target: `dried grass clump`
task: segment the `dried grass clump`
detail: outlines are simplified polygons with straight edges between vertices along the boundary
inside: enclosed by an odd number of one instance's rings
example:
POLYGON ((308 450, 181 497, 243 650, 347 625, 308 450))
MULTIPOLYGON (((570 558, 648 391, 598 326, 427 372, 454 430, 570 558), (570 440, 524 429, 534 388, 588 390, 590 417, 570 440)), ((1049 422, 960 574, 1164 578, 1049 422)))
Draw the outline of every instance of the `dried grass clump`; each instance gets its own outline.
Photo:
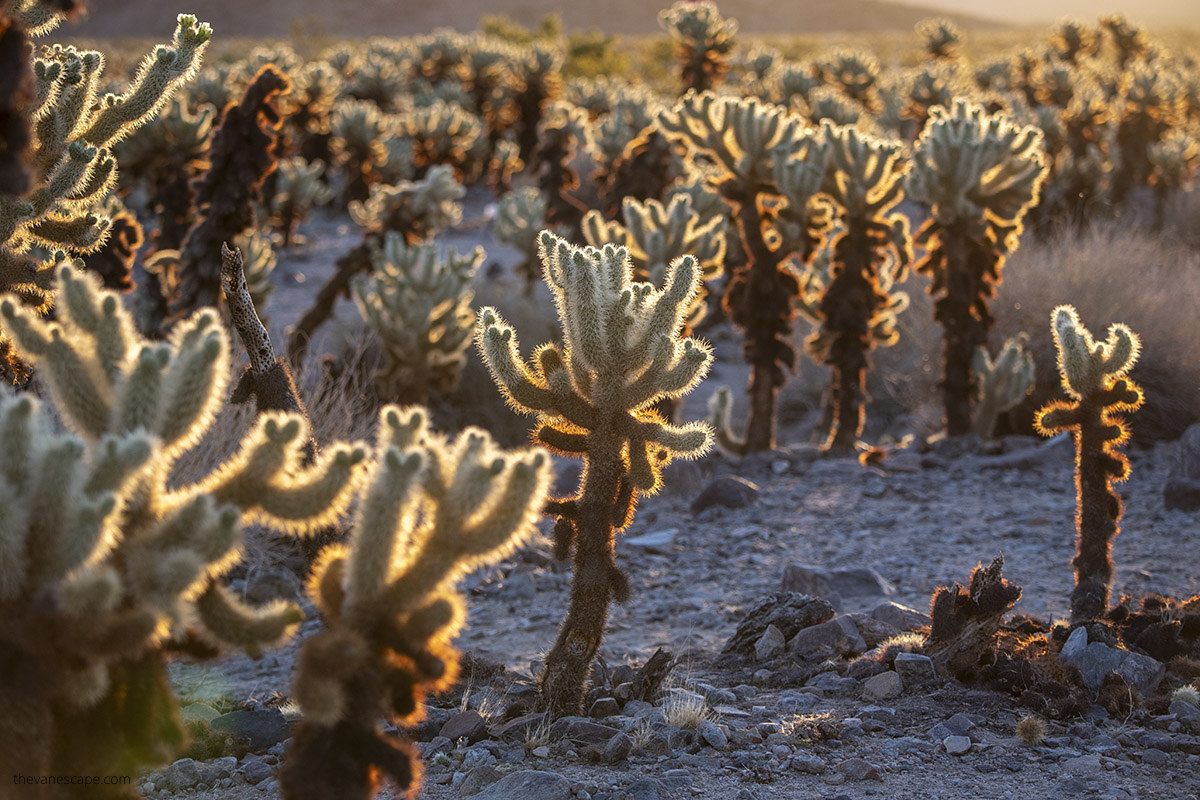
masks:
POLYGON ((1058 384, 1054 343, 1045 322, 1054 307, 1066 301, 1074 305, 1082 319, 1120 320, 1138 333, 1143 343, 1142 358, 1129 375, 1144 389, 1146 400, 1133 431, 1134 440, 1141 443, 1177 439, 1190 424, 1200 421, 1200 403, 1195 402, 1200 379, 1200 360, 1195 359, 1195 343, 1200 337, 1200 318, 1178 299, 1185 297, 1200 297, 1200 254, 1181 244, 1135 227, 1108 226, 1091 228, 1077 234, 1066 233, 1043 242, 1031 240, 1012 256, 1006 272, 1005 305, 997 310, 999 339, 1030 331, 1030 348, 1037 370, 1035 389, 1020 409, 1021 432, 1025 432, 1033 411, 1056 396, 1058 384))

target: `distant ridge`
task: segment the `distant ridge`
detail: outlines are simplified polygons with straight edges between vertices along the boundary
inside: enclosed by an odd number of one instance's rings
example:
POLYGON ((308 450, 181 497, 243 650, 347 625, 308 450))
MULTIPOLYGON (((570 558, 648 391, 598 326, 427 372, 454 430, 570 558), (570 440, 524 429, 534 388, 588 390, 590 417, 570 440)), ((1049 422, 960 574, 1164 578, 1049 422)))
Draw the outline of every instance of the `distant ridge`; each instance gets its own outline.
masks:
MULTIPOLYGON (((218 35, 259 37, 286 36, 294 23, 301 23, 309 30, 335 36, 354 37, 376 35, 406 36, 427 33, 438 27, 451 27, 461 31, 477 30, 482 15, 504 13, 523 25, 532 26, 547 13, 560 12, 568 29, 593 28, 616 34, 658 35, 657 12, 671 3, 664 0, 442 0, 216 0, 89 0, 90 16, 77 25, 62 29, 62 35, 84 37, 163 37, 173 30, 176 13, 189 12, 212 24, 218 35)), ((737 18, 743 33, 789 35, 843 31, 911 31, 916 22, 928 17, 945 16, 966 29, 995 29, 1005 27, 1002 23, 980 17, 878 0, 725 0, 718 5, 725 16, 737 18)))

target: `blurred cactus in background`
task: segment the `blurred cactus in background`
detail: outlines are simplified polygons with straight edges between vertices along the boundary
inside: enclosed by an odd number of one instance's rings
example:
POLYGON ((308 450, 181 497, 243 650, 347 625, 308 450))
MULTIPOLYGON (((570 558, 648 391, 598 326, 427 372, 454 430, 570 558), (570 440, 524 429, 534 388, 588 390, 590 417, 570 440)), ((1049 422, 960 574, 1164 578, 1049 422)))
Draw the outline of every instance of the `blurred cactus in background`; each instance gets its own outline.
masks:
POLYGON ((298 156, 279 162, 276 190, 271 202, 275 229, 282 235, 282 247, 290 247, 296 240, 296 229, 299 223, 305 219, 314 208, 327 204, 333 198, 333 192, 323 181, 321 176, 325 169, 325 163, 318 161, 310 163, 298 156))
POLYGON ((383 139, 387 122, 374 103, 363 101, 343 100, 335 106, 331 119, 331 149, 335 164, 346 172, 347 178, 342 195, 342 204, 366 200, 369 195, 371 186, 378 181, 378 166, 386 162, 388 155, 383 139))
POLYGON ((692 91, 699 93, 716 88, 729 68, 728 59, 734 47, 734 37, 738 29, 736 20, 727 20, 720 15, 716 5, 708 0, 698 2, 677 2, 668 10, 659 13, 659 23, 676 41, 681 72, 682 94, 692 91))
POLYGON ((908 186, 909 196, 929 209, 931 215, 915 235, 927 252, 914 268, 931 279, 929 292, 935 299, 935 317, 944 329, 943 389, 948 433, 957 436, 971 431, 971 406, 978 388, 971 366, 977 348, 987 346, 987 337, 995 321, 988 306, 1002 280, 1004 261, 1017 248, 1026 212, 1036 204, 1047 168, 1041 149, 1042 133, 1033 127, 1018 127, 1001 115, 989 115, 978 106, 959 99, 951 110, 936 108, 916 145, 908 186))
POLYGON ((472 281, 485 256, 481 247, 461 256, 452 248, 442 256, 432 243, 407 246, 399 233, 388 232, 381 248, 372 253, 373 269, 370 275, 357 275, 351 287, 352 296, 363 317, 383 346, 384 363, 375 375, 380 396, 390 401, 428 403, 431 394, 445 395, 457 385, 474 324, 472 281))
POLYGON ((540 274, 538 259, 538 238, 540 231, 546 228, 546 215, 547 205, 540 192, 531 186, 508 193, 500 198, 497 205, 497 212, 493 227, 493 233, 497 240, 520 251, 524 259, 516 266, 515 272, 524 279, 526 294, 531 294, 540 274))
POLYGON ((966 41, 966 36, 953 22, 945 18, 934 18, 921 21, 915 26, 915 30, 922 39, 925 56, 934 60, 952 60, 958 58, 966 41))
POLYGON ((973 413, 972 432, 986 440, 993 437, 998 416, 1013 408, 1028 396, 1034 387, 1035 375, 1033 359, 1027 349, 1028 339, 1026 334, 1022 333, 1016 337, 1007 340, 996 358, 992 359, 986 348, 980 347, 976 350, 973 363, 973 371, 978 384, 977 400, 973 413))
POLYGON ((661 398, 684 395, 704 377, 713 356, 706 344, 680 335, 690 303, 700 283, 697 260, 687 255, 670 264, 662 288, 635 281, 625 247, 578 248, 546 231, 539 240, 546 282, 553 293, 563 332, 563 342, 539 345, 528 362, 521 357, 516 333, 491 307, 479 310, 475 340, 498 386, 515 409, 538 416, 537 440, 555 450, 584 458, 584 478, 576 495, 551 501, 546 512, 555 517, 556 553, 563 559, 574 550, 573 584, 567 615, 541 677, 542 694, 551 718, 581 713, 593 660, 604 636, 611 602, 629 596, 628 579, 615 563, 615 534, 630 525, 638 496, 655 493, 661 485, 663 469, 675 458, 696 458, 711 445, 711 431, 703 423, 670 424, 652 409, 661 398))

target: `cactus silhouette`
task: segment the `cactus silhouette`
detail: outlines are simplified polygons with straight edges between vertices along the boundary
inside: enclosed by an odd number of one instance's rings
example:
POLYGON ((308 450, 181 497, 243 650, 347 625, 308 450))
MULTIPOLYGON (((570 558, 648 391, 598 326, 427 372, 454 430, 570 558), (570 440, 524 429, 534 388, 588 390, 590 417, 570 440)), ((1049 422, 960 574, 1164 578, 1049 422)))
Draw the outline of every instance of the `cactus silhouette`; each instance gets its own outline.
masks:
POLYGON ((1032 126, 1018 127, 1002 115, 988 115, 981 107, 959 99, 951 110, 935 108, 915 147, 907 194, 930 209, 931 216, 917 232, 916 239, 927 251, 914 268, 932 279, 928 292, 935 297, 935 317, 944 329, 944 375, 942 384, 949 434, 962 435, 971 431, 971 404, 977 388, 971 367, 976 348, 987 345, 987 336, 995 321, 988 307, 1001 281, 1006 257, 1017 248, 1026 212, 1037 202, 1047 168, 1041 149, 1041 132, 1032 126))
POLYGON ((703 423, 669 424, 652 409, 661 398, 682 395, 699 383, 713 358, 707 344, 679 335, 700 279, 696 259, 685 255, 670 264, 662 288, 634 281, 627 248, 608 245, 601 249, 576 247, 546 231, 539 237, 545 278, 553 294, 563 331, 563 344, 542 344, 526 363, 520 355, 515 331, 491 307, 479 310, 475 340, 497 384, 516 410, 537 415, 537 440, 555 450, 584 458, 585 468, 581 487, 574 496, 550 501, 546 512, 555 517, 556 550, 562 558, 574 550, 574 573, 569 610, 541 677, 542 694, 552 717, 581 713, 591 666, 603 638, 611 601, 628 597, 628 581, 615 562, 614 534, 630 525, 637 498, 660 488, 663 468, 674 458, 696 458, 710 447, 712 433, 703 423))
POLYGON ((466 607, 453 583, 466 572, 504 556, 533 532, 551 478, 547 455, 535 449, 510 453, 499 450, 485 431, 469 427, 452 441, 429 431, 423 409, 386 406, 381 412, 376 452, 361 492, 357 513, 346 544, 333 544, 320 555, 307 589, 325 626, 302 644, 293 690, 305 717, 288 747, 280 780, 286 800, 364 799, 375 797, 380 770, 395 780, 401 790, 415 796, 419 772, 415 751, 407 744, 382 734, 382 719, 411 724, 419 718, 423 695, 450 687, 457 676, 458 655, 450 641, 463 625, 466 607))
POLYGON ((726 20, 720 14, 716 5, 708 0, 698 2, 676 2, 670 9, 660 12, 659 23, 677 43, 683 92, 694 91, 698 93, 713 89, 718 84, 729 67, 728 58, 734 47, 734 36, 739 28, 736 20, 726 20))
POLYGON ((1047 436, 1070 430, 1076 442, 1077 553, 1073 561, 1077 581, 1071 597, 1072 622, 1100 619, 1108 609, 1113 566, 1111 551, 1112 540, 1118 534, 1123 505, 1112 484, 1128 478, 1129 459, 1117 449, 1129 439, 1129 429, 1121 413, 1136 410, 1143 400, 1141 389, 1126 376, 1140 353, 1140 339, 1123 324, 1109 325, 1107 340, 1097 343, 1080 321, 1076 310, 1067 304, 1053 309, 1051 320, 1063 389, 1070 399, 1054 401, 1043 407, 1035 417, 1035 429, 1047 436))
MULTIPOLYGON (((170 649, 210 653, 214 647, 237 647, 253 654, 287 636, 302 617, 297 606, 279 601, 258 609, 244 605, 218 581, 238 558, 242 522, 255 521, 291 533, 310 533, 334 521, 349 501, 366 451, 356 446, 331 446, 311 467, 298 467, 307 437, 303 418, 282 414, 262 415, 231 457, 194 483, 170 484, 177 459, 206 433, 222 405, 229 369, 229 342, 212 308, 201 311, 176 326, 167 342, 151 343, 138 335, 116 292, 101 290, 97 278, 63 266, 55 284, 57 321, 48 323, 9 294, 0 303, 0 316, 23 353, 39 368, 56 414, 74 433, 56 433, 49 414, 31 395, 0 394, 0 426, 6 446, 0 477, 6 520, 0 539, 0 645, 6 653, 0 685, 0 763, 45 774, 130 774, 136 767, 172 759, 181 741, 176 703, 167 686, 164 653, 170 649)), ((68 797, 134 796, 132 786, 101 790, 93 785, 68 797)))

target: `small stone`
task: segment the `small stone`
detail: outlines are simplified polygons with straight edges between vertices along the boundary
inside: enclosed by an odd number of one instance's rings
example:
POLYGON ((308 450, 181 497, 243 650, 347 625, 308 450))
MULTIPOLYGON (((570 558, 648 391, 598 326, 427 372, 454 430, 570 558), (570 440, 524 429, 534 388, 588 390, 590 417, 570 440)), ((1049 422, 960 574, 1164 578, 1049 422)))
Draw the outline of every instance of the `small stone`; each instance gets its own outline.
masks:
POLYGON ((1163 766, 1169 762, 1171 758, 1166 752, 1156 749, 1148 749, 1141 752, 1141 759, 1142 763, 1152 766, 1163 766))
POLYGON ((531 756, 538 758, 548 758, 550 754, 550 748, 547 746, 540 746, 532 749, 530 752, 531 756))
POLYGON ((526 738, 530 731, 545 723, 545 715, 540 713, 518 717, 502 725, 493 732, 494 738, 513 741, 522 740, 526 738))
POLYGON ((797 592, 819 597, 835 593, 844 598, 854 597, 888 596, 896 593, 896 588, 872 568, 843 568, 831 570, 811 565, 796 564, 788 566, 785 570, 781 587, 783 591, 797 592))
POLYGON ((666 555, 675 552, 674 543, 679 532, 677 528, 670 528, 624 539, 626 545, 639 548, 649 553, 666 555))
POLYGON ((181 711, 181 715, 185 721, 197 719, 210 722, 217 717, 220 716, 220 712, 208 704, 201 702, 193 702, 182 707, 181 711))
POLYGON ((459 796, 468 796, 475 795, 483 789, 499 780, 503 776, 496 768, 490 765, 484 765, 474 768, 469 772, 458 786, 459 796))
POLYGON ((245 778, 246 782, 251 785, 257 785, 274 775, 274 769, 269 765, 258 759, 248 760, 241 767, 240 771, 245 778))
POLYGON ((465 737, 470 744, 487 737, 487 725, 483 717, 476 710, 466 710, 456 714, 447 721, 442 727, 438 734, 454 741, 465 737))
POLYGON ((633 750, 634 744, 632 739, 624 733, 618 733, 609 740, 605 746, 603 752, 603 759, 605 763, 612 764, 618 763, 627 759, 633 750))
POLYGON ((1165 666, 1160 662, 1148 656, 1115 648, 1100 642, 1088 643, 1087 627, 1079 626, 1071 633, 1060 654, 1062 662, 1078 667, 1085 684, 1092 688, 1099 688, 1108 673, 1113 670, 1142 695, 1149 696, 1154 693, 1165 674, 1165 666))
POLYGON ((796 771, 809 774, 824 774, 827 769, 827 764, 823 759, 817 756, 803 754, 794 756, 790 763, 790 768, 796 771))
POLYGON ((875 619, 888 624, 903 631, 914 631, 929 625, 931 621, 929 616, 916 610, 894 602, 886 601, 878 605, 871 611, 870 616, 875 619))
POLYGON ((868 649, 874 649, 884 642, 901 633, 901 629, 862 613, 850 612, 848 615, 855 624, 857 630, 864 640, 868 649))
POLYGON ((757 602, 738 624, 737 629, 724 648, 724 652, 748 655, 754 652, 756 644, 770 625, 774 625, 783 635, 786 641, 801 630, 827 621, 835 617, 835 611, 827 600, 792 592, 777 592, 757 602))
POLYGON ((567 724, 564 734, 565 738, 583 744, 600 745, 605 744, 615 735, 620 732, 615 728, 597 723, 584 719, 578 719, 567 724))
POLYGON ((663 774, 662 779, 662 784, 669 790, 675 790, 685 788, 692 785, 694 779, 691 771, 685 768, 675 768, 666 770, 663 774))
POLYGON ((888 671, 867 679, 863 684, 862 692, 863 698, 876 702, 891 699, 899 696, 904 691, 900 676, 895 671, 888 671))
POLYGON ((1148 731, 1139 738, 1139 743, 1142 747, 1150 749, 1156 749, 1166 752, 1174 752, 1177 747, 1177 743, 1172 735, 1159 731, 1148 731))
POLYGON ((668 792, 667 788, 662 781, 655 778, 643 778, 626 787, 625 796, 630 800, 664 800, 668 792))
POLYGON ((797 633, 787 644, 787 650, 809 661, 817 661, 841 656, 851 652, 861 653, 867 649, 866 644, 851 619, 846 615, 841 615, 827 622, 806 628, 797 633))
POLYGON ((1176 700, 1171 702, 1169 709, 1169 713, 1177 717, 1182 726, 1193 733, 1200 734, 1200 708, 1181 700, 1176 700))
POLYGON ((820 704, 820 698, 815 694, 808 692, 785 691, 780 697, 776 704, 776 712, 781 715, 790 715, 808 712, 820 704))
POLYGON ((759 486, 740 477, 726 475, 713 479, 692 502, 690 509, 693 514, 698 514, 708 508, 717 506, 734 509, 746 507, 755 501, 759 493, 759 486))
POLYGON ((770 624, 755 644, 755 653, 757 660, 762 661, 769 660, 783 651, 786 645, 786 640, 782 632, 774 624, 770 624))
POLYGON ((900 653, 895 656, 894 667, 904 685, 909 687, 919 685, 935 678, 935 667, 931 658, 922 654, 906 653, 900 653))
POLYGON ((718 750, 724 749, 728 744, 728 737, 722 728, 715 723, 709 720, 705 720, 700 723, 697 729, 702 739, 711 747, 718 750))
POLYGON ((951 734, 972 737, 976 736, 975 731, 977 727, 977 723, 966 714, 959 712, 948 719, 942 724, 949 730, 951 734))
POLYGON ((195 787, 201 780, 201 766, 194 759, 184 758, 174 762, 163 770, 161 780, 157 782, 160 789, 167 791, 176 792, 195 787))
POLYGON ((1083 777, 1090 777, 1099 774, 1102 770, 1102 765, 1099 755, 1087 754, 1068 759, 1062 762, 1060 766, 1065 773, 1072 775, 1077 775, 1083 777))
POLYGON ((475 796, 479 800, 568 800, 571 796, 571 784, 566 778, 550 772, 527 770, 523 770, 508 775, 485 788, 475 796))
POLYGON ((612 697, 602 697, 594 702, 589 711, 589 716, 596 719, 611 717, 620 713, 620 706, 617 700, 612 697))
POLYGON ((838 773, 843 775, 850 781, 881 780, 878 768, 862 758, 852 758, 838 764, 834 769, 838 773))
POLYGON ((967 753, 970 749, 972 744, 971 740, 968 736, 958 735, 945 736, 942 743, 947 753, 951 755, 961 755, 967 753))

